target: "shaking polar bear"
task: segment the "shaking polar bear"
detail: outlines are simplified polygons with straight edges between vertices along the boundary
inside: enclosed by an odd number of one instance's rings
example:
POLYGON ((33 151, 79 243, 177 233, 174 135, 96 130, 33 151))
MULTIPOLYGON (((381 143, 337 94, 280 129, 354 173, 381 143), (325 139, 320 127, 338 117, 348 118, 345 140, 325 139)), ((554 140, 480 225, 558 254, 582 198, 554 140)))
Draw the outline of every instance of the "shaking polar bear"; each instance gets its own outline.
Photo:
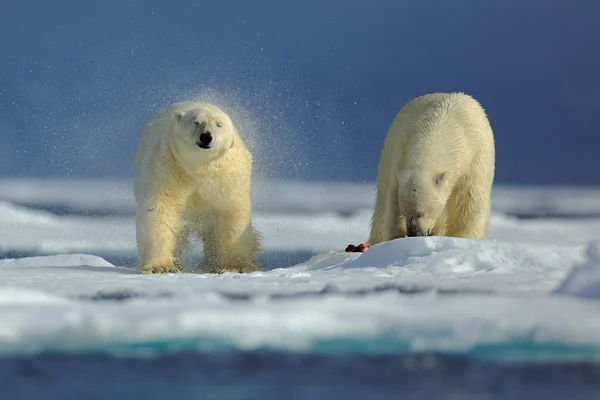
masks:
POLYGON ((136 228, 136 235, 138 250, 138 270, 143 273, 160 273, 179 272, 181 252, 189 234, 196 234, 202 239, 204 247, 204 258, 198 269, 202 272, 249 272, 257 270, 255 256, 260 247, 258 234, 254 230, 251 223, 251 202, 250 198, 252 163, 252 157, 243 142, 229 116, 215 105, 202 102, 179 102, 166 107, 158 112, 143 131, 135 158, 135 195, 138 206, 136 228))
POLYGON ((372 216, 369 243, 373 244, 407 236, 447 236, 480 239, 487 235, 491 210, 491 192, 495 169, 495 153, 493 133, 485 112, 477 101, 465 93, 435 93, 418 97, 408 102, 399 112, 393 121, 387 133, 378 167, 376 202, 372 216))

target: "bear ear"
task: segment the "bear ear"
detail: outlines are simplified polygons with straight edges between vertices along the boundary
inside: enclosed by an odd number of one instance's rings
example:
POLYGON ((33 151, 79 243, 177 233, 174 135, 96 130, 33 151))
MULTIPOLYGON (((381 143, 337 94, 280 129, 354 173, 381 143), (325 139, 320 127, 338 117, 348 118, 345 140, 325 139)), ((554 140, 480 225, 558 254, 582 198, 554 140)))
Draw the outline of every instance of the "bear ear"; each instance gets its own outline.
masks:
POLYGON ((446 176, 446 172, 444 172, 440 174, 436 177, 436 184, 437 186, 441 186, 444 181, 446 176))
POLYGON ((183 111, 179 110, 178 110, 174 112, 174 117, 176 121, 180 121, 184 116, 185 114, 183 111))

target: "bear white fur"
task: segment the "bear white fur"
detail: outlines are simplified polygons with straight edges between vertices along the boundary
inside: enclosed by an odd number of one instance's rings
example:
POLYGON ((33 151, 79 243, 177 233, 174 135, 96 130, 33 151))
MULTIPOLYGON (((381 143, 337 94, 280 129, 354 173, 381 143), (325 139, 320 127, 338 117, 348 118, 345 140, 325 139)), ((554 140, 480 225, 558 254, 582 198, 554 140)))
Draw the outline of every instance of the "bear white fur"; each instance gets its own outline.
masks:
POLYGON ((200 272, 249 272, 257 270, 255 255, 259 248, 259 236, 252 227, 250 191, 251 187, 252 157, 242 140, 229 116, 213 104, 202 102, 181 102, 165 107, 157 113, 143 131, 135 157, 134 171, 135 175, 134 191, 137 203, 136 237, 138 250, 138 270, 143 273, 160 273, 179 272, 181 252, 190 234, 196 234, 201 238, 204 248, 203 260, 198 268, 200 272))
POLYGON ((463 93, 434 93, 418 97, 406 103, 396 116, 389 129, 384 143, 378 168, 376 200, 372 216, 369 243, 373 244, 407 236, 445 236, 480 239, 487 235, 491 210, 491 193, 495 169, 495 150, 493 133, 485 112, 479 103, 470 96, 463 93))

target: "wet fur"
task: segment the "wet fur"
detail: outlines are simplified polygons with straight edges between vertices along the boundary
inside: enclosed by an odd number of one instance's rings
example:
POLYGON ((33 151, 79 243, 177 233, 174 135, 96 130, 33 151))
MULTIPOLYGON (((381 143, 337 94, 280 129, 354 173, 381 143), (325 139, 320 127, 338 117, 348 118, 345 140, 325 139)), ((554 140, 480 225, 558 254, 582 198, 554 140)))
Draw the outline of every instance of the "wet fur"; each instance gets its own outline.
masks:
POLYGON ((197 234, 203 242, 204 248, 203 260, 198 267, 198 272, 250 272, 258 270, 255 255, 260 249, 260 237, 252 227, 250 194, 252 167, 252 158, 229 117, 215 106, 205 103, 182 102, 169 106, 158 112, 143 132, 135 158, 135 181, 134 188, 138 209, 136 221, 136 238, 138 249, 138 270, 143 273, 158 273, 179 272, 181 254, 190 234, 197 234), (193 135, 188 139, 177 124, 186 123, 180 116, 198 112, 209 125, 213 117, 226 122, 217 146, 208 151, 193 146, 193 135))

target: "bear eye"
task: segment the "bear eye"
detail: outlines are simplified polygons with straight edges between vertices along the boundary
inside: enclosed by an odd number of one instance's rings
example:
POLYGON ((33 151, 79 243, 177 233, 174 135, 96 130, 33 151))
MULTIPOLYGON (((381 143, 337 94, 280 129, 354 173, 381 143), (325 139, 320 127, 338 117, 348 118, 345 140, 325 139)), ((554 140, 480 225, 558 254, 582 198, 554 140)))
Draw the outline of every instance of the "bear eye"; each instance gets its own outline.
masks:
POLYGON ((200 125, 200 122, 196 120, 194 122, 195 125, 200 125))
POLYGON ((216 125, 216 126, 220 128, 224 125, 220 122, 217 122, 216 125))
POLYGON ((440 187, 443 182, 445 177, 445 172, 436 177, 436 185, 440 187))

